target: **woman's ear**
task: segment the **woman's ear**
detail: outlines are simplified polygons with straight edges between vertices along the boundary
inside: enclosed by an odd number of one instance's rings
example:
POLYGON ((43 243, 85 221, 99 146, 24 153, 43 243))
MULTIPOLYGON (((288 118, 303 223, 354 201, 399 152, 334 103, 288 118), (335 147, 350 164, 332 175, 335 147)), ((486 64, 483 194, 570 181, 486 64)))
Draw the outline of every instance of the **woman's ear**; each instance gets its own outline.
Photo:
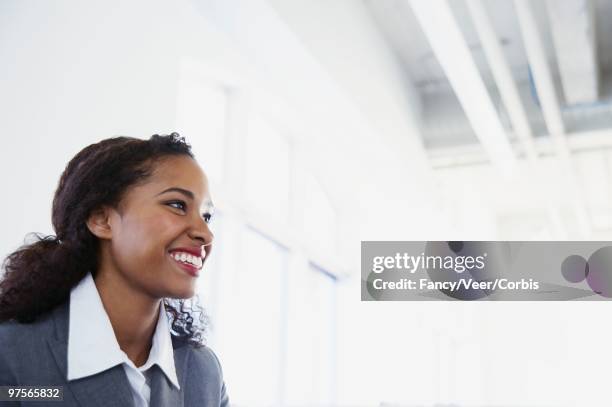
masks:
POLYGON ((86 224, 91 233, 101 239, 106 239, 110 240, 112 237, 112 230, 110 222, 111 209, 107 207, 102 207, 91 212, 86 222, 86 224))

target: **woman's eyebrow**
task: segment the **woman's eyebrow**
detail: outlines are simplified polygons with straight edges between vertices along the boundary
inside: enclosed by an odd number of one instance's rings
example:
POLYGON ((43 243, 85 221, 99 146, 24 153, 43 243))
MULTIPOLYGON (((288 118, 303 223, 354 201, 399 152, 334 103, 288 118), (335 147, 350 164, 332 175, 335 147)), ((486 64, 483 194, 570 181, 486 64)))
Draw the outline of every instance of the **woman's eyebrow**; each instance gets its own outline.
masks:
POLYGON ((194 199, 194 195, 191 191, 181 188, 175 187, 171 187, 157 194, 156 196, 169 192, 176 192, 180 193, 184 195, 192 200, 194 199))

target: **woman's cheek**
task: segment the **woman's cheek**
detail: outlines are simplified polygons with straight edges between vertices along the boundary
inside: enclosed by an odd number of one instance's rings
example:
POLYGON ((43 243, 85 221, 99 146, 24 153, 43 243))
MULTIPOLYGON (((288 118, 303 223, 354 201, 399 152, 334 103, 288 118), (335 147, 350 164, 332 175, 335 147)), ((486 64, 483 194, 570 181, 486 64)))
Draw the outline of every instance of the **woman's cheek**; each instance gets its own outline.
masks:
POLYGON ((142 216, 137 218, 133 217, 126 221, 123 225, 121 236, 115 248, 120 257, 131 266, 137 266, 146 263, 150 260, 153 253, 159 250, 160 239, 163 234, 160 233, 162 229, 158 221, 152 216, 142 216))
MULTIPOLYGON (((163 236, 171 240, 175 240, 180 232, 182 222, 175 214, 170 216, 166 215, 158 217, 154 223, 158 236, 163 236)), ((171 244, 171 241, 168 241, 167 244, 171 244)))

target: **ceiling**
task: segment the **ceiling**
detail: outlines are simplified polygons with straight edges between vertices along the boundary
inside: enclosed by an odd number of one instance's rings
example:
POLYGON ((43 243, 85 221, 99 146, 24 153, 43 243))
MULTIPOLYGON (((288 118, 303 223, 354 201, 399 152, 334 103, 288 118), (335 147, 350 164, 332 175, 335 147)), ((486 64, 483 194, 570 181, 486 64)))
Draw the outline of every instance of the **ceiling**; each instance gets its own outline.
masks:
MULTIPOLYGON (((557 90, 564 122, 568 133, 606 129, 612 127, 612 107, 608 104, 612 95, 610 76, 612 69, 612 23, 612 1, 596 0, 531 1, 530 4, 540 30, 543 47, 557 90), (590 67, 580 61, 584 54, 582 50, 588 40, 584 34, 582 40, 571 42, 563 37, 559 38, 561 50, 555 48, 552 29, 554 24, 567 30, 566 36, 580 36, 580 30, 594 30, 594 49, 595 63, 590 67), (584 76, 592 77, 595 70, 597 94, 580 102, 568 101, 565 93, 571 88, 583 88, 584 76), (572 80, 561 79, 557 54, 561 51, 570 57, 569 68, 583 70, 572 80), (575 16, 562 8, 576 8, 575 16), (554 7, 563 9, 555 13, 554 7), (563 2, 565 6, 554 6, 563 2)), ((427 148, 432 149, 467 145, 478 143, 478 139, 453 89, 443 68, 439 62, 409 1, 403 0, 365 0, 377 24, 395 53, 407 77, 418 90, 423 108, 421 120, 423 141, 427 148)), ((539 103, 537 91, 532 78, 514 2, 506 0, 488 0, 481 3, 492 25, 511 72, 526 112, 534 138, 544 136, 548 133, 539 103)), ((462 0, 450 0, 448 4, 458 25, 475 64, 509 138, 513 137, 513 129, 476 29, 466 2, 462 0)))
MULTIPOLYGON (((451 210, 459 206, 461 191, 468 187, 479 196, 467 205, 477 205, 481 218, 488 210, 496 220, 499 238, 572 238, 608 239, 612 237, 612 59, 612 2, 603 0, 485 0, 430 0, 364 0, 372 17, 398 61, 406 78, 417 90, 421 110, 419 120, 421 140, 433 169, 438 173, 442 190, 458 193, 449 204, 451 210), (505 177, 490 167, 508 170, 505 177)), ((473 223, 459 208, 456 218, 465 220, 464 229, 469 231, 473 223)))

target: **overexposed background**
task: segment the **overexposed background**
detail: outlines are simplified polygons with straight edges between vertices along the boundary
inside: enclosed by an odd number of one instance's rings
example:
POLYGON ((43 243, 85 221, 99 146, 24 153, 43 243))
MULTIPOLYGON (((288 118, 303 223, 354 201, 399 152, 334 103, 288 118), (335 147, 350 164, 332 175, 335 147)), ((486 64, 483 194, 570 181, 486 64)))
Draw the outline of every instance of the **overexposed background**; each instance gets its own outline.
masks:
POLYGON ((2 186, 0 244, 2 258, 19 246, 28 232, 53 233, 50 220, 51 199, 62 170, 71 157, 87 145, 118 134, 143 138, 178 131, 187 138, 209 178, 218 214, 213 224, 215 251, 200 282, 200 294, 213 322, 208 342, 221 359, 231 399, 236 406, 608 406, 611 327, 606 323, 612 308, 608 302, 510 303, 360 302, 360 240, 610 240, 612 236, 612 103, 612 2, 580 0, 517 1, 503 0, 218 0, 149 1, 5 0, 0 2, 0 176, 2 186))

